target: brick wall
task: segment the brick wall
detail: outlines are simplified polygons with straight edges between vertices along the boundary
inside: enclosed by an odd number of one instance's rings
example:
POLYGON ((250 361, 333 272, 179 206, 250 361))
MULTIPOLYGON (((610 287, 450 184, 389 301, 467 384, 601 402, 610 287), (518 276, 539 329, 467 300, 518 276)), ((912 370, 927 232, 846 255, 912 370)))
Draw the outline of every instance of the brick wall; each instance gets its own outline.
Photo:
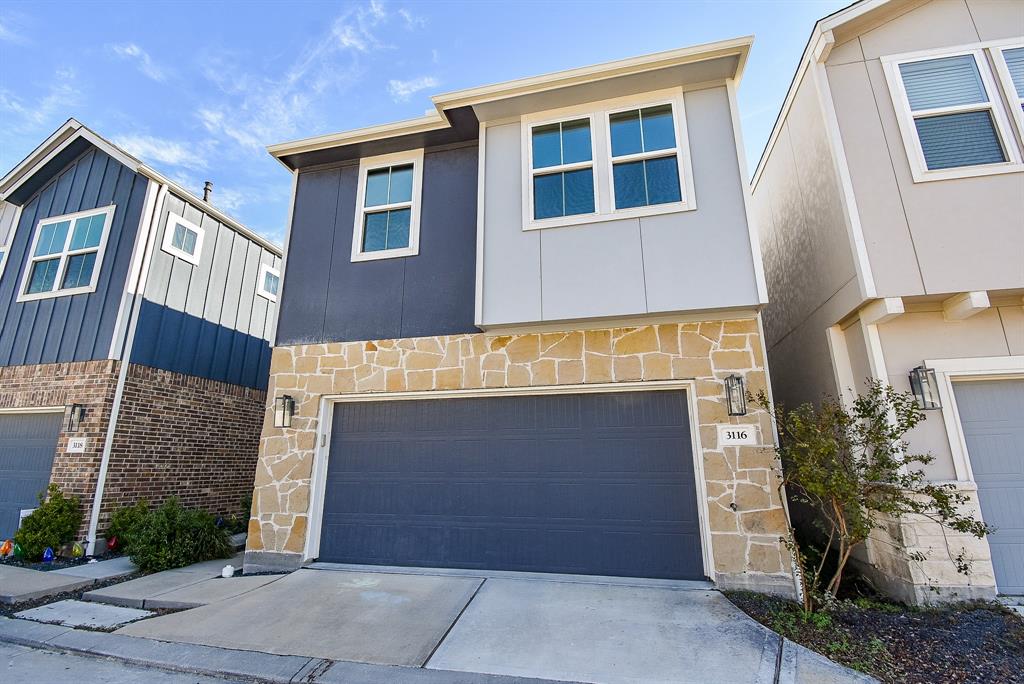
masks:
POLYGON ((85 515, 80 537, 85 538, 107 426, 116 387, 119 362, 110 359, 86 362, 0 367, 0 408, 23 408, 65 406, 76 403, 85 406, 85 415, 79 430, 72 435, 62 430, 59 436, 50 481, 60 486, 65 493, 79 497, 85 515), (88 438, 85 453, 66 453, 68 436, 88 438))
POLYGON ((145 497, 153 505, 176 495, 185 506, 199 508, 220 514, 240 513, 240 498, 251 495, 266 393, 258 390, 133 364, 128 371, 109 465, 99 530, 102 535, 111 512, 145 497))

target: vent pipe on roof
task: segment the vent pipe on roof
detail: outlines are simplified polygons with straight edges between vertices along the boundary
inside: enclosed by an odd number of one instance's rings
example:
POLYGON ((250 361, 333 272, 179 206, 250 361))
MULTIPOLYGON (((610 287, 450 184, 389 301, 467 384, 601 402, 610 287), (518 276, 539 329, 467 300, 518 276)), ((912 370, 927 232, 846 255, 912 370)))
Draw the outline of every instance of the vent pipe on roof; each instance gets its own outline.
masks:
POLYGON ((210 181, 205 181, 204 183, 203 194, 202 198, 204 202, 209 202, 213 187, 213 183, 210 181))

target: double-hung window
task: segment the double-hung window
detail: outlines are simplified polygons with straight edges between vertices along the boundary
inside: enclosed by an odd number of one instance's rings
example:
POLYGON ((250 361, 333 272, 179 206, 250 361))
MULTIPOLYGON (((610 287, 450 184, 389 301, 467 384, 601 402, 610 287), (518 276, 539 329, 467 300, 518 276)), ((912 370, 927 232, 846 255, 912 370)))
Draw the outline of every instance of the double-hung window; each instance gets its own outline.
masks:
POLYGON ((423 154, 421 150, 361 159, 352 247, 352 262, 418 255, 419 235, 419 208, 422 186, 423 154))
POLYGON ((590 223, 692 210, 695 205, 681 88, 661 91, 566 108, 557 112, 541 112, 524 116, 522 121, 523 183, 523 228, 527 230, 590 223))
POLYGON ((593 213, 595 209, 593 151, 590 117, 534 126, 531 130, 531 153, 533 212, 534 220, 593 213))
POLYGON ((164 235, 163 250, 194 265, 199 265, 201 256, 204 236, 203 228, 179 215, 172 213, 168 216, 167 228, 164 235))
POLYGON ((114 205, 41 220, 37 225, 32 243, 19 297, 19 302, 95 291, 108 233, 114 212, 114 205))
POLYGON ((948 53, 890 57, 883 60, 915 181, 935 180, 973 175, 1004 172, 1020 165, 1020 157, 1008 125, 984 50, 973 49, 948 53))
POLYGON ((280 284, 280 271, 269 264, 261 264, 257 293, 270 301, 277 301, 280 284))
POLYGON ((671 103, 609 114, 612 171, 616 209, 680 202, 682 197, 680 186, 674 120, 671 103))
POLYGON ((1018 128, 1022 141, 1024 141, 1024 43, 993 47, 993 56, 998 74, 1011 109, 1011 114, 1018 128))

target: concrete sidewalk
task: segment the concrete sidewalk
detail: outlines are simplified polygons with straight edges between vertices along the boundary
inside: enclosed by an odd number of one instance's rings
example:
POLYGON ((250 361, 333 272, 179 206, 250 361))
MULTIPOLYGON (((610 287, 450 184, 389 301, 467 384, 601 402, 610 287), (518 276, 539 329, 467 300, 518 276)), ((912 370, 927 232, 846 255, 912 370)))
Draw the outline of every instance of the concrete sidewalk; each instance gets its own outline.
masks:
POLYGON ((131 574, 139 569, 126 556, 104 561, 83 564, 57 570, 43 571, 3 564, 0 564, 0 603, 13 604, 76 590, 111 579, 131 574))

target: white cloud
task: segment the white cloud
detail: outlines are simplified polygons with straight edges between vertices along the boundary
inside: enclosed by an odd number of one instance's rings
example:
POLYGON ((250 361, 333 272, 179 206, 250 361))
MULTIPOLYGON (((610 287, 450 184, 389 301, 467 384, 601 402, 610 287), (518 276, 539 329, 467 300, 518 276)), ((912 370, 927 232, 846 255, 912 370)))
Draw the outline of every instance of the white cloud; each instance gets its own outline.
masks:
POLYGON ((113 138, 113 142, 124 149, 129 153, 145 161, 191 169, 200 170, 206 168, 207 164, 203 148, 208 147, 209 143, 197 145, 145 135, 124 135, 113 138))
POLYGON ((410 30, 414 30, 422 27, 426 25, 426 20, 419 16, 413 14, 410 10, 404 8, 398 9, 398 14, 405 23, 406 28, 410 30))
POLYGON ((298 130, 310 127, 320 114, 320 97, 328 92, 339 90, 354 83, 362 71, 360 60, 371 53, 388 48, 376 35, 376 28, 389 18, 384 6, 376 1, 367 5, 351 9, 336 18, 327 30, 299 50, 298 55, 277 78, 267 76, 265 71, 251 71, 244 56, 226 54, 210 55, 204 59, 204 76, 219 87, 222 96, 219 102, 207 102, 197 109, 195 116, 210 134, 224 136, 243 148, 261 153, 265 146, 295 136, 298 130))
POLYGON ((430 76, 425 76, 407 80, 399 80, 393 79, 388 81, 388 90, 392 97, 397 102, 401 102, 408 101, 412 95, 420 91, 430 88, 436 88, 439 84, 438 79, 430 76))
POLYGON ((4 119, 6 132, 35 133, 41 127, 48 126, 55 127, 58 116, 63 121, 72 116, 72 108, 81 102, 81 92, 74 86, 75 72, 70 69, 60 69, 55 74, 55 80, 49 84, 46 94, 31 103, 24 98, 5 89, 0 89, 0 112, 6 112, 11 118, 4 119))
POLYGON ((132 43, 126 43, 107 46, 114 54, 123 59, 134 61, 140 72, 154 81, 161 82, 165 80, 166 75, 160 67, 156 65, 148 53, 136 44, 132 43))
POLYGON ((29 42, 26 36, 15 26, 15 22, 8 16, 0 17, 0 41, 10 42, 16 44, 26 44, 29 42))

